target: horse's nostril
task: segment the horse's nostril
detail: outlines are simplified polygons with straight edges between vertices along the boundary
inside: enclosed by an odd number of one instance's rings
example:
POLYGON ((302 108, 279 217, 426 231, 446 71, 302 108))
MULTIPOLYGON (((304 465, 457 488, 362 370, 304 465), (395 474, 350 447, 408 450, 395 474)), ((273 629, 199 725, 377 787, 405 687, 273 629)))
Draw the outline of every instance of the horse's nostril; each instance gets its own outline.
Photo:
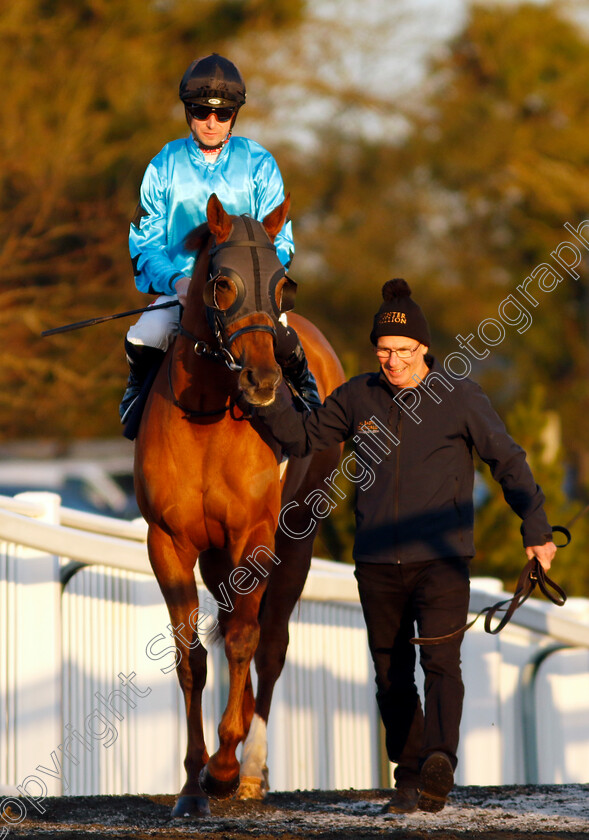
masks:
POLYGON ((244 368, 241 373, 239 379, 240 386, 242 389, 247 388, 255 388, 258 384, 258 380, 254 371, 252 368, 244 368))
POLYGON ((259 369, 255 367, 252 367, 243 369, 240 375, 239 383, 242 390, 251 391, 274 391, 280 383, 281 377, 281 372, 279 368, 276 370, 269 368, 259 369))

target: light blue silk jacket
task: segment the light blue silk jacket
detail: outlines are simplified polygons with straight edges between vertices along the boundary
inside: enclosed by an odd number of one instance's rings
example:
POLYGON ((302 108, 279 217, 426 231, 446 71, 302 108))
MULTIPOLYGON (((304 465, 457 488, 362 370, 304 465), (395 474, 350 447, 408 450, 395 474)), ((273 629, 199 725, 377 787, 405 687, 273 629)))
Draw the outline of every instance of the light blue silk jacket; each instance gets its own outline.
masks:
MULTIPOLYGON (((278 167, 272 155, 255 141, 242 137, 231 137, 214 162, 209 163, 191 136, 168 143, 148 165, 141 185, 139 205, 130 227, 129 244, 136 285, 139 291, 155 294, 174 295, 174 282, 183 275, 191 276, 196 255, 185 251, 183 245, 186 235, 206 220, 206 205, 211 194, 216 193, 228 214, 246 213, 260 221, 284 199, 283 181, 278 167)), ((283 265, 288 266, 294 252, 291 222, 287 220, 275 241, 278 255, 283 265)))

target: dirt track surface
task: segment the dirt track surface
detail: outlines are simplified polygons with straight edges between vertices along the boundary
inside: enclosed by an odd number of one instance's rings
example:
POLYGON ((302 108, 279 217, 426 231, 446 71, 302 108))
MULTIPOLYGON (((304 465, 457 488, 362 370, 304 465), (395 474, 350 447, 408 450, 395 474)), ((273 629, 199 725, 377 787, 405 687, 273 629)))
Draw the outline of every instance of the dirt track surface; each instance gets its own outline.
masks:
POLYGON ((418 812, 408 815, 381 814, 388 797, 388 791, 312 791, 270 794, 265 802, 212 801, 210 817, 196 822, 172 820, 169 814, 175 798, 168 796, 105 796, 49 798, 44 801, 45 813, 40 815, 29 805, 26 819, 10 828, 8 838, 50 838, 56 840, 81 840, 91 835, 109 838, 180 838, 184 837, 274 840, 291 840, 301 837, 328 840, 348 836, 356 840, 387 837, 415 840, 430 837, 440 840, 471 838, 493 838, 499 840, 568 838, 589 839, 589 784, 571 785, 492 787, 459 787, 454 790, 444 811, 435 815, 418 812))

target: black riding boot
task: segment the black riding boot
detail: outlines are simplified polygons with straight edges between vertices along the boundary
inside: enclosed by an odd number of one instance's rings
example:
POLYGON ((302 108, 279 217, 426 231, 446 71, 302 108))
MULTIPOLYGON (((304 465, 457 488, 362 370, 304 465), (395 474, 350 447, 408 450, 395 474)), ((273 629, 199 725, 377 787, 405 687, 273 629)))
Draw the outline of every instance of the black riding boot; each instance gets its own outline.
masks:
POLYGON ((128 381, 119 409, 122 425, 126 423, 130 415, 131 410, 150 372, 154 367, 159 366, 165 354, 163 350, 143 345, 134 344, 125 339, 126 356, 130 370, 128 381))
POLYGON ((297 346, 285 360, 280 362, 284 377, 289 381, 308 408, 312 408, 320 406, 322 402, 319 395, 315 378, 308 368, 307 360, 302 345, 297 341, 297 346))

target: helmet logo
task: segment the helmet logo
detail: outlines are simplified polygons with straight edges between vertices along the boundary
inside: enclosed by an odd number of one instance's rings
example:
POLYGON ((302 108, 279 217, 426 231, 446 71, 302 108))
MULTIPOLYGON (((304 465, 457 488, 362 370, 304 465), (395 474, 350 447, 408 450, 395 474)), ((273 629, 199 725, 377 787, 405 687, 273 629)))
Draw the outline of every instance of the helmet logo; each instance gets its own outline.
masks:
POLYGON ((220 105, 221 103, 221 99, 215 98, 209 98, 208 100, 208 104, 212 106, 220 105))

